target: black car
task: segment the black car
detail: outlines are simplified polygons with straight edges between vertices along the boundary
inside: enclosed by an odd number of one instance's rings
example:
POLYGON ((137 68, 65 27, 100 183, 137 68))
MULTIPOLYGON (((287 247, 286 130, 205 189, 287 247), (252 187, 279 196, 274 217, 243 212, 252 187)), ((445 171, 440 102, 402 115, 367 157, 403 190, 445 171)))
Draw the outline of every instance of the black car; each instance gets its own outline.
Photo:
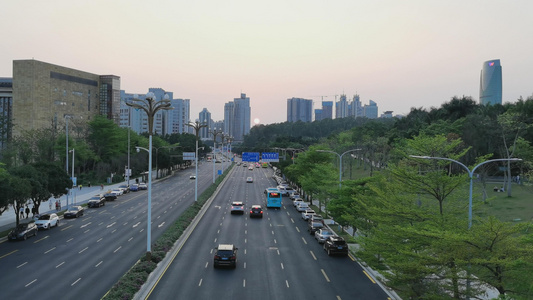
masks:
POLYGON ((330 236, 325 240, 323 248, 327 253, 329 256, 336 254, 344 255, 344 256, 348 255, 349 250, 346 242, 343 237, 337 236, 330 236))
POLYGON ((104 196, 102 195, 95 195, 88 200, 88 208, 95 207, 105 206, 105 202, 106 200, 104 196))
POLYGON ((38 231, 38 229, 35 223, 31 222, 32 223, 22 223, 20 224, 8 234, 8 240, 25 240, 30 236, 36 236, 38 231))
POLYGON ((252 205, 251 209, 249 214, 250 218, 256 218, 254 217, 261 218, 263 217, 263 211, 261 206, 259 205, 252 205))
POLYGON ((309 219, 308 222, 308 230, 311 235, 314 235, 316 231, 323 228, 324 226, 323 222, 322 221, 309 219))
POLYGON ((217 268, 221 266, 228 266, 232 268, 236 268, 237 256, 237 252, 238 248, 237 248, 232 244, 219 244, 217 248, 215 248, 214 263, 214 268, 217 268))
POLYGON ((63 214, 64 218, 77 218, 84 215, 84 208, 81 206, 73 206, 63 214))
POLYGON ((112 191, 110 192, 109 192, 105 194, 104 195, 105 200, 108 201, 113 201, 117 199, 118 197, 117 193, 112 191))

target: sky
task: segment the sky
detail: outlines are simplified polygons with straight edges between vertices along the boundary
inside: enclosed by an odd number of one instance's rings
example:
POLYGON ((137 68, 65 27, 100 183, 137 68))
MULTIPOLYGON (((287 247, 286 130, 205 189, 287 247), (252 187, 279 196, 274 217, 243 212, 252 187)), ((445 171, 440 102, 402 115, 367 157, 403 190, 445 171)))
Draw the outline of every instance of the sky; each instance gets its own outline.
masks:
POLYGON ((213 121, 223 120, 224 104, 245 93, 251 100, 251 119, 261 124, 286 122, 287 116, 287 99, 294 97, 313 99, 313 109, 321 108, 321 101, 335 101, 343 93, 350 99, 358 93, 364 106, 370 99, 377 103, 380 114, 386 111, 406 115, 413 108, 439 107, 454 97, 470 96, 479 102, 480 74, 483 62, 494 59, 501 59, 503 83, 503 102, 514 102, 521 97, 533 96, 533 0, 408 0, 404 1, 388 0, 359 1, 355 0, 275 0, 265 1, 243 0, 199 0, 195 1, 147 0, 18 0, 2 2, 0 13, 3 40, 0 49, 0 77, 12 77, 13 60, 33 59, 101 75, 116 75, 121 77, 121 88, 129 93, 145 94, 151 86, 175 93, 174 98, 190 99, 192 121, 204 107, 211 112, 213 121))

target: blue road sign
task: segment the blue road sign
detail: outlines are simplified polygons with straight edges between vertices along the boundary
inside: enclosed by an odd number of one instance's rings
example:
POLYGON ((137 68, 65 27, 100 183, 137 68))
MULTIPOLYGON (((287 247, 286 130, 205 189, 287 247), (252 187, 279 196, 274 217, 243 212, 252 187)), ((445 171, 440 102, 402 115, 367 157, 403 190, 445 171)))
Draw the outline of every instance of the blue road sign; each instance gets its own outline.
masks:
POLYGON ((263 152, 262 155, 262 161, 265 162, 279 162, 279 154, 276 152, 263 152))
POLYGON ((257 152, 243 152, 242 157, 242 161, 245 162, 259 162, 259 153, 257 152))

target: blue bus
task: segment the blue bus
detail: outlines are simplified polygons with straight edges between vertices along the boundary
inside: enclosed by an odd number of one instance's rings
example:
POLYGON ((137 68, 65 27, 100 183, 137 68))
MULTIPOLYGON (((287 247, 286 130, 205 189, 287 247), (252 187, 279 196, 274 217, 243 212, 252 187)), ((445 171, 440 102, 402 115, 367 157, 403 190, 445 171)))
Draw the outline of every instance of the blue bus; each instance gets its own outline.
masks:
POLYGON ((282 198, 282 196, 279 190, 275 189, 267 189, 266 198, 267 196, 267 208, 281 208, 282 198))

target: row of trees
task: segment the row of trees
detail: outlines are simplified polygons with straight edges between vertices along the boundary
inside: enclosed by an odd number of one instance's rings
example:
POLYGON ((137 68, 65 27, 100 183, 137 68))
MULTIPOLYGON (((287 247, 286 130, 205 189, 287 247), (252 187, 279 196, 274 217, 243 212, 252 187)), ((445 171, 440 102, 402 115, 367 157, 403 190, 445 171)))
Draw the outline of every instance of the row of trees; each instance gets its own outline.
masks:
POLYGON ((275 148, 304 148, 308 150, 296 154, 293 160, 281 161, 279 165, 288 179, 298 185, 314 199, 318 199, 329 215, 342 225, 356 228, 359 234, 357 240, 361 247, 357 255, 374 268, 381 269, 388 285, 405 298, 418 299, 431 299, 479 297, 484 293, 485 284, 496 288, 500 293, 517 299, 527 299, 532 297, 533 238, 526 223, 507 223, 487 214, 486 182, 490 176, 505 180, 507 197, 512 197, 511 178, 518 175, 530 181, 533 158, 533 130, 533 97, 510 104, 491 106, 479 106, 468 97, 453 99, 439 108, 413 109, 405 118, 372 120, 362 119, 328 120, 328 124, 338 122, 353 126, 346 130, 331 130, 331 134, 322 136, 317 128, 322 122, 313 122, 306 128, 304 123, 286 123, 252 129, 243 146, 247 151, 271 151, 275 148), (524 160, 517 163, 492 163, 476 169, 477 186, 482 192, 474 198, 474 214, 472 226, 468 225, 468 176, 462 167, 450 161, 413 159, 409 155, 445 157, 473 166, 490 159, 518 157, 524 160), (338 183, 338 157, 333 155, 315 150, 329 150, 340 153, 352 149, 359 149, 341 171, 344 179, 340 190, 338 183), (351 172, 354 162, 371 176, 353 180, 351 172), (313 136, 307 137, 304 132, 314 127, 313 136))
MULTIPOLYGON (((38 212, 41 202, 53 197, 57 198, 65 194, 72 185, 70 170, 65 169, 67 156, 65 130, 52 127, 26 131, 18 136, 4 142, 0 154, 0 185, 3 192, 0 196, 0 215, 11 206, 15 208, 15 213, 30 200, 38 212)), ((98 116, 88 123, 72 120, 69 125, 69 149, 75 149, 75 175, 79 184, 83 185, 104 183, 111 177, 115 183, 124 180, 125 169, 128 165, 128 154, 130 158, 130 166, 133 176, 137 176, 146 170, 148 163, 148 155, 144 152, 136 153, 135 146, 148 148, 148 138, 146 134, 140 135, 126 128, 120 128, 111 120, 98 116), (128 153, 128 140, 131 146, 128 153)), ((196 137, 192 134, 174 134, 153 137, 153 164, 156 168, 169 170, 174 167, 185 163, 182 158, 182 152, 194 152, 196 137)), ((199 152, 205 155, 210 150, 206 147, 199 152)), ((70 153, 67 159, 72 159, 70 153)), ((204 143, 200 142, 200 148, 204 143)))
POLYGON ((356 228, 359 234, 357 240, 361 247, 357 255, 373 268, 381 270, 389 286, 406 299, 433 299, 478 297, 484 293, 484 283, 494 287, 503 295, 530 297, 533 261, 533 237, 527 230, 529 224, 515 224, 503 222, 492 216, 487 217, 483 202, 476 201, 474 208, 474 221, 470 230, 468 224, 468 174, 456 172, 449 161, 413 159, 409 155, 423 155, 427 154, 461 160, 470 150, 460 138, 451 139, 443 135, 430 136, 421 135, 403 141, 402 145, 395 147, 386 168, 381 169, 372 176, 355 180, 344 180, 340 189, 338 183, 338 171, 331 162, 332 155, 315 150, 329 150, 327 143, 312 146, 298 156, 293 163, 283 166, 284 174, 315 199, 321 199, 319 207, 326 207, 327 213, 342 225, 356 228), (466 286, 468 280, 473 281, 468 290, 466 286), (476 274, 476 281, 470 274, 476 274))

